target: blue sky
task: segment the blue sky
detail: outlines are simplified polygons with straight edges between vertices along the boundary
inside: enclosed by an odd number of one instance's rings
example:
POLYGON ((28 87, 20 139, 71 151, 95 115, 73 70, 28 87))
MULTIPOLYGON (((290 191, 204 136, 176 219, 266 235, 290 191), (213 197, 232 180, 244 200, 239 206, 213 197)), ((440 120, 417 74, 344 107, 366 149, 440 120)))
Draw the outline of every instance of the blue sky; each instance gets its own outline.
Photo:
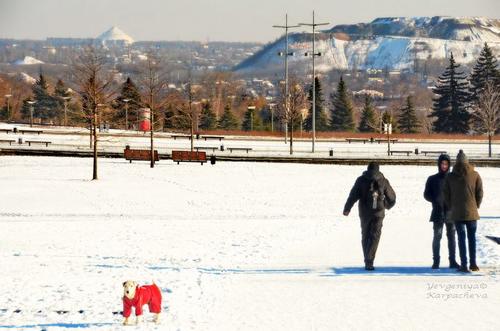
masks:
POLYGON ((300 1, 290 0, 155 0, 0 0, 0 38, 19 38, 42 39, 49 37, 95 37, 112 26, 117 26, 136 40, 256 41, 261 42, 271 41, 280 35, 281 31, 272 28, 272 24, 283 24, 285 12, 289 14, 290 24, 311 20, 312 10, 316 11, 318 21, 336 24, 367 22, 377 17, 398 16, 484 16, 492 18, 500 18, 500 0, 375 0, 304 0, 300 1))

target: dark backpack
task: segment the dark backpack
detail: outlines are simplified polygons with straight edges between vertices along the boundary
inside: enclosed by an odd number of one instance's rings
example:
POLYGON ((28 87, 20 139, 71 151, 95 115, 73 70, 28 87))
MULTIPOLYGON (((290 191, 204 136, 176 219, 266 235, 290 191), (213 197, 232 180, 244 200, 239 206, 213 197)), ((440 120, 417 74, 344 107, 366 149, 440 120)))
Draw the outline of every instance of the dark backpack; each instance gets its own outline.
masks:
POLYGON ((370 209, 374 211, 380 211, 386 209, 386 201, 384 192, 385 190, 383 180, 372 180, 369 185, 369 190, 367 196, 367 205, 371 207, 370 209))

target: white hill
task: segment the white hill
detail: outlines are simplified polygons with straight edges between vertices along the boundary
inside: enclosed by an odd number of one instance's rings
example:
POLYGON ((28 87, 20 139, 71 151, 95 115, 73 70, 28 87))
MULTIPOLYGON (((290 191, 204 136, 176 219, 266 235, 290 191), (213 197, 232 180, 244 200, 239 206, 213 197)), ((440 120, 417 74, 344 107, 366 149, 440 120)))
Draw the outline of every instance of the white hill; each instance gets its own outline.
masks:
MULTIPOLYGON (((472 18, 461 17, 457 18, 437 16, 437 17, 399 18, 379 18, 369 23, 364 23, 349 25, 339 25, 316 35, 317 49, 323 55, 317 59, 317 67, 319 71, 327 72, 333 69, 350 70, 354 68, 363 69, 388 69, 397 70, 412 69, 416 60, 445 59, 452 53, 458 63, 469 63, 476 60, 486 41, 496 54, 500 54, 500 20, 476 17, 472 18)), ((284 59, 276 55, 285 48, 285 40, 283 36, 275 42, 267 45, 263 49, 247 59, 237 66, 235 70, 246 71, 263 70, 277 66, 282 66, 284 59)), ((289 34, 289 49, 296 54, 290 58, 291 64, 305 66, 310 64, 310 58, 304 56, 305 51, 310 51, 311 45, 311 34, 306 32, 289 34)))

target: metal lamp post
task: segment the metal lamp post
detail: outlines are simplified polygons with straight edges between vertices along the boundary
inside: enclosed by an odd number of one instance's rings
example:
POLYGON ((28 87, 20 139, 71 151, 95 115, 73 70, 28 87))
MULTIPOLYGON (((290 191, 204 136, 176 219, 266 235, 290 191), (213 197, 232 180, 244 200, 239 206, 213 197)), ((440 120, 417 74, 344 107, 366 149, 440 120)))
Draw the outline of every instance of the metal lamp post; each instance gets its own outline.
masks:
POLYGON ((248 106, 247 108, 250 113, 250 131, 253 131, 253 125, 254 119, 253 121, 254 113, 254 112, 256 108, 255 106, 248 106))
POLYGON ((7 101, 7 118, 9 119, 11 118, 10 109, 10 99, 12 96, 12 94, 6 94, 5 97, 7 101))
POLYGON ((128 105, 129 101, 132 101, 129 99, 125 99, 121 100, 125 103, 125 130, 128 130, 128 105))
MULTIPOLYGON (((313 133, 312 138, 312 152, 315 153, 315 148, 316 130, 315 125, 316 111, 315 106, 316 102, 315 97, 316 92, 315 87, 315 58, 322 55, 320 52, 315 54, 315 35, 316 31, 315 30, 316 26, 328 25, 330 23, 315 23, 315 13, 313 10, 313 16, 312 23, 300 23, 299 26, 311 26, 312 28, 312 86, 312 129, 313 133)), ((310 53, 305 53, 306 57, 310 53)))
POLYGON ((62 97, 62 98, 64 101, 64 126, 65 126, 69 125, 67 123, 67 103, 69 99, 70 101, 71 97, 62 97))
POLYGON ((270 103, 272 104, 269 104, 269 106, 271 114, 271 132, 274 132, 274 108, 275 104, 274 103, 270 103))
POLYGON ((37 102, 35 101, 27 101, 27 102, 30 106, 30 127, 33 127, 33 115, 34 109, 33 105, 37 102))

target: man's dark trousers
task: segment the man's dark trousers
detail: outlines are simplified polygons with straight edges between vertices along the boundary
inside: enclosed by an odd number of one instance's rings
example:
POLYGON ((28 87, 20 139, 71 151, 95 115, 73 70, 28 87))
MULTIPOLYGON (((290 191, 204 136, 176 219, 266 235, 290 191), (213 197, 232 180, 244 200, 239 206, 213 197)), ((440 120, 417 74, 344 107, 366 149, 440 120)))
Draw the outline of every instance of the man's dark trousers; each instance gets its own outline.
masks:
POLYGON ((362 238, 362 244, 364 259, 365 264, 369 265, 373 265, 373 264, 378 246, 381 235, 383 222, 383 217, 376 217, 374 216, 370 218, 364 218, 361 220, 362 238))

